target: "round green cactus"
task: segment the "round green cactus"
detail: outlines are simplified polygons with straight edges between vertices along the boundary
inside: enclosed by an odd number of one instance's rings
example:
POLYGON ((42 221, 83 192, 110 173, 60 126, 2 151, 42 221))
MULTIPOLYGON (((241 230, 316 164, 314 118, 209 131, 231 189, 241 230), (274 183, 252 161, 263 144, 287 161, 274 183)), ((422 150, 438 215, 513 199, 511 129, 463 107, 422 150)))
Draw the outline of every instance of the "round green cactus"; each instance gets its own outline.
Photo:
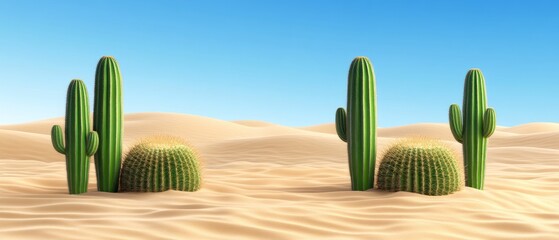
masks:
POLYGON ((191 191, 195 191, 199 189, 201 184, 201 170, 198 156, 194 150, 182 139, 173 137, 163 137, 159 136, 144 139, 134 146, 127 154, 123 163, 120 180, 120 191, 127 192, 159 192, 168 190, 191 191))
POLYGON ((397 143, 386 152, 380 164, 377 184, 379 189, 391 191, 405 191, 418 193, 428 195, 446 195, 454 192, 460 190, 463 183, 463 178, 458 168, 456 160, 456 154, 447 146, 438 141, 422 139, 407 139, 397 143))

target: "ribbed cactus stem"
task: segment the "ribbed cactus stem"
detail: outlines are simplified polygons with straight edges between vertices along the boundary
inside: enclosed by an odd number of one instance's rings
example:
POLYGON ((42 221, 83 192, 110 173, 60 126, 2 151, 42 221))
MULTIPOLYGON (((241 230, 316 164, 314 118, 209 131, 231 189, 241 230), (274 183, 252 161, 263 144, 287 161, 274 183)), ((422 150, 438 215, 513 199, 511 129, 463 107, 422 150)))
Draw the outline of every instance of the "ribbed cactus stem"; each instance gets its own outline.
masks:
POLYGON ((449 120, 451 130, 455 139, 463 145, 464 167, 466 179, 466 186, 480 189, 484 189, 485 166, 487 146, 487 139, 494 133, 496 126, 496 114, 494 110, 487 107, 487 102, 484 76, 480 69, 472 69, 468 71, 465 79, 463 103, 463 110, 461 115, 458 105, 452 104, 449 110, 449 120))
POLYGON ((99 148, 95 156, 95 164, 97 180, 97 187, 99 191, 110 192, 118 192, 122 153, 123 116, 122 101, 122 81, 118 63, 113 57, 102 57, 97 66, 95 78, 95 90, 93 128, 99 135, 99 148))
POLYGON ((67 94, 65 126, 65 135, 63 135, 61 126, 56 125, 52 127, 51 134, 52 144, 56 151, 66 155, 66 162, 68 186, 70 194, 78 194, 87 192, 89 172, 89 159, 96 151, 98 147, 98 136, 96 132, 90 130, 89 107, 87 91, 84 83, 80 80, 75 79, 70 83, 67 94))
POLYGON ((373 67, 368 58, 364 57, 357 57, 352 61, 348 76, 347 112, 342 108, 338 109, 336 113, 336 127, 338 135, 342 140, 347 142, 348 148, 348 158, 352 190, 364 191, 374 187, 374 175, 376 156, 376 85, 373 67))

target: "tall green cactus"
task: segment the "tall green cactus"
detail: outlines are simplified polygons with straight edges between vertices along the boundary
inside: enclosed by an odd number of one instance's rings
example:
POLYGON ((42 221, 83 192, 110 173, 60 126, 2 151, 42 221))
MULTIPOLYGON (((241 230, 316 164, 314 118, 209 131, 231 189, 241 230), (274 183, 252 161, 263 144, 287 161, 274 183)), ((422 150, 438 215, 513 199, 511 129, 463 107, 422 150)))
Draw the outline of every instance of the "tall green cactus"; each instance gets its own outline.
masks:
POLYGON ((468 71, 465 79, 463 103, 463 118, 461 115, 459 106, 456 103, 451 105, 449 111, 449 120, 452 133, 455 139, 463 145, 464 168, 466 179, 466 186, 476 188, 482 190, 484 186, 485 169, 485 165, 487 145, 487 139, 494 133, 496 126, 496 116, 495 111, 491 108, 487 108, 487 104, 485 84, 485 79, 480 69, 472 69, 468 71))
POLYGON ((352 61, 348 76, 347 112, 342 108, 338 108, 336 115, 336 125, 337 133, 341 140, 347 142, 348 148, 348 158, 352 190, 364 191, 374 187, 374 176, 376 157, 376 85, 373 67, 371 63, 367 57, 357 57, 352 61))
POLYGON ((95 80, 94 118, 93 128, 99 135, 99 149, 95 155, 95 162, 97 181, 97 187, 99 191, 110 192, 118 192, 122 153, 123 112, 122 103, 122 80, 118 64, 113 57, 104 56, 99 60, 96 71, 95 80))
POLYGON ((89 107, 87 90, 85 84, 80 80, 75 79, 70 82, 67 94, 67 99, 65 123, 65 146, 64 143, 62 129, 60 126, 56 125, 52 127, 51 135, 53 147, 60 153, 65 154, 66 158, 66 163, 68 186, 70 194, 79 194, 87 192, 89 172, 89 159, 97 150, 99 141, 96 131, 90 131, 89 107))

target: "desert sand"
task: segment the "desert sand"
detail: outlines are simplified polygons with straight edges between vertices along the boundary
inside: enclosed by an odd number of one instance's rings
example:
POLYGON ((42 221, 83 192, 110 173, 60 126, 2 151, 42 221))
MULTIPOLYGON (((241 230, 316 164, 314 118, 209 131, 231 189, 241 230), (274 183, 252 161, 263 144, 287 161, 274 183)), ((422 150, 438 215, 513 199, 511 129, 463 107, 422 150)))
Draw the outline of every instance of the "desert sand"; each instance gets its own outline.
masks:
MULTIPOLYGON (((384 192, 377 189, 361 192, 350 191, 346 146, 337 136, 333 124, 299 128, 286 127, 258 121, 243 121, 229 122, 198 116, 162 113, 128 114, 125 119, 125 148, 145 136, 168 134, 185 138, 200 152, 204 168, 202 189, 197 192, 170 191, 159 193, 97 193, 94 166, 90 168, 89 192, 82 195, 68 195, 67 190, 64 156, 55 152, 50 143, 50 129, 53 124, 63 124, 62 118, 17 125, 0 126, 0 239, 260 239, 547 239, 559 239, 559 123, 534 123, 512 127, 499 127, 489 141, 485 191, 468 188, 447 196, 433 197, 404 192, 384 192)), ((460 153, 461 147, 453 138, 447 124, 422 123, 407 126, 379 129, 379 156, 394 140, 404 137, 424 136, 443 140, 460 153)))

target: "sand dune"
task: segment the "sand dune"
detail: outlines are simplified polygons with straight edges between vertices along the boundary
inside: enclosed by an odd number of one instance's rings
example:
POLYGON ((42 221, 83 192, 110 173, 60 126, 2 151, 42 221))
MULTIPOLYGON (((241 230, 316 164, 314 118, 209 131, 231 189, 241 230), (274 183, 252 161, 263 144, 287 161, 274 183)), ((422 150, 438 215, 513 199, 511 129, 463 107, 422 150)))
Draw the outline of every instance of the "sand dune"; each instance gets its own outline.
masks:
MULTIPOLYGON (((63 124, 63 118, 50 119, 21 125, 0 126, 0 239, 298 239, 559 239, 559 123, 535 123, 513 127, 500 127, 490 140, 487 164, 486 188, 483 192, 469 188, 448 196, 431 197, 405 192, 391 193, 374 190, 363 192, 350 192, 345 144, 337 138, 333 123, 301 128, 293 128, 255 121, 241 121, 231 122, 196 116, 164 113, 128 114, 125 119, 125 144, 127 148, 141 137, 157 134, 180 135, 197 147, 203 159, 204 181, 202 190, 192 193, 172 191, 160 193, 102 193, 96 191, 94 166, 91 164, 89 193, 77 196, 67 195, 64 157, 53 150, 50 143, 50 129, 53 124, 63 124)), ((379 153, 399 137, 422 136, 441 139, 460 152, 460 145, 454 141, 447 124, 422 123, 407 126, 379 129, 379 153)))
POLYGON ((504 132, 507 132, 521 134, 527 134, 545 132, 559 132, 559 123, 547 123, 544 122, 540 123, 533 123, 525 124, 513 127, 501 128, 500 130, 504 132))

